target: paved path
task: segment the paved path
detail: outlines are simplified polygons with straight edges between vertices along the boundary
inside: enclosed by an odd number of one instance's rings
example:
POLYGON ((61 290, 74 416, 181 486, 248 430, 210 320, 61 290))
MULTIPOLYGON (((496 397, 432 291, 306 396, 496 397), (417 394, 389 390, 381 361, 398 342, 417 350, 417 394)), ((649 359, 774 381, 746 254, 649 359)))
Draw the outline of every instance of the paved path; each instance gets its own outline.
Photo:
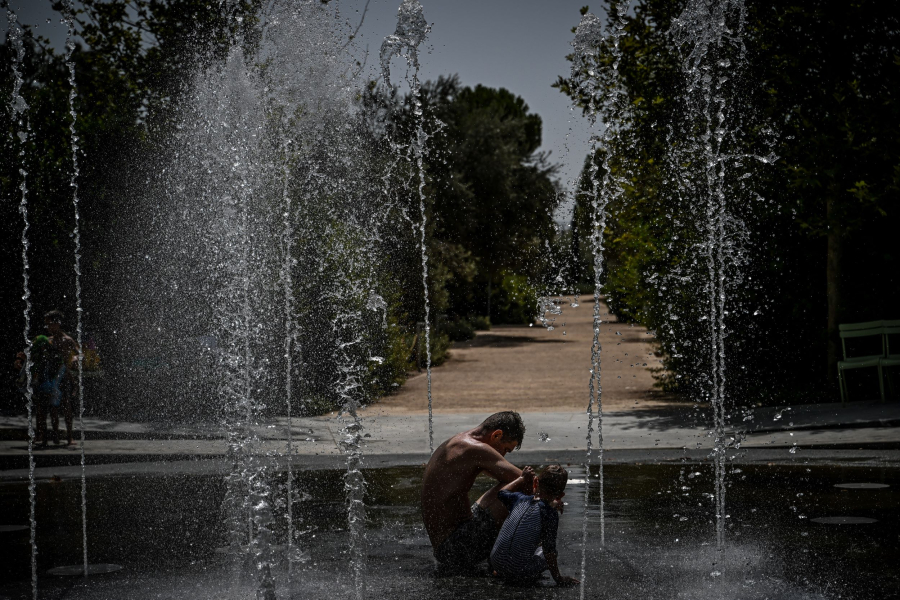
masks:
MULTIPOLYGON (((591 361, 593 302, 592 298, 582 298, 578 306, 572 307, 572 298, 567 298, 561 305, 563 312, 549 330, 541 326, 498 326, 489 331, 479 332, 474 340, 453 345, 450 360, 432 371, 433 409, 436 413, 473 413, 509 409, 524 412, 557 411, 585 411, 588 405, 591 361)), ((651 369, 662 367, 650 343, 653 338, 644 328, 618 323, 605 306, 601 305, 600 341, 602 348, 602 402, 606 412, 671 405, 672 401, 655 389, 651 369)), ((374 415, 428 413, 425 373, 413 375, 395 395, 384 398, 363 412, 374 415)))

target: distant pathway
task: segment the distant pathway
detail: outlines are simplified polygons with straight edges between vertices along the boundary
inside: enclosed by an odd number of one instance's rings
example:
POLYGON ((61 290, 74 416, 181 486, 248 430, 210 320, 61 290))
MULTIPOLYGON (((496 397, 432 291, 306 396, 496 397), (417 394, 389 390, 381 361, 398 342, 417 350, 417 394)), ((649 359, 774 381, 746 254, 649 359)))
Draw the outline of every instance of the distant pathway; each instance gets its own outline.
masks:
MULTIPOLYGON (((435 413, 478 413, 509 409, 525 412, 584 412, 588 406, 592 332, 593 299, 587 297, 574 309, 567 300, 563 305, 563 314, 558 317, 553 332, 541 326, 499 326, 485 332, 478 332, 476 339, 454 345, 448 362, 433 370, 433 405, 435 413)), ((652 338, 644 328, 616 322, 605 304, 601 306, 602 384, 603 411, 610 412, 659 407, 673 403, 653 387, 654 380, 650 368, 661 368, 660 358, 653 354, 652 338)), ((427 412, 426 378, 423 373, 412 376, 398 392, 369 407, 365 412, 368 416, 398 414, 419 414, 427 412)))

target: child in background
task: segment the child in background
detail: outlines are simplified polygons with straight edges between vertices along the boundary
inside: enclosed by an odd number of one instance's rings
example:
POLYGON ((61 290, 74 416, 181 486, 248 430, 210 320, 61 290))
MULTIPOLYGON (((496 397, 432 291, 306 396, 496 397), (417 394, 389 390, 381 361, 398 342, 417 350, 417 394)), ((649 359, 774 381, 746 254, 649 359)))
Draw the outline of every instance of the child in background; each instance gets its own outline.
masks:
MULTIPOLYGON (((59 444, 59 411, 63 394, 62 387, 66 373, 66 366, 63 357, 47 336, 39 335, 34 339, 31 349, 31 386, 37 436, 34 441, 39 442, 39 449, 48 447, 46 419, 49 412, 53 429, 54 444, 59 444)), ((18 386, 21 392, 25 393, 28 386, 28 379, 25 365, 26 361, 24 351, 17 356, 16 365, 21 369, 18 381, 18 386)))
POLYGON ((578 580, 560 575, 557 563, 556 541, 559 519, 556 507, 563 497, 568 475, 567 471, 559 465, 551 465, 543 470, 533 481, 533 495, 509 491, 521 485, 522 481, 532 475, 527 467, 523 472, 523 476, 509 484, 499 491, 498 496, 510 512, 501 529, 490 555, 491 565, 498 575, 508 581, 527 584, 535 582, 545 570, 549 570, 557 585, 577 585, 578 580))

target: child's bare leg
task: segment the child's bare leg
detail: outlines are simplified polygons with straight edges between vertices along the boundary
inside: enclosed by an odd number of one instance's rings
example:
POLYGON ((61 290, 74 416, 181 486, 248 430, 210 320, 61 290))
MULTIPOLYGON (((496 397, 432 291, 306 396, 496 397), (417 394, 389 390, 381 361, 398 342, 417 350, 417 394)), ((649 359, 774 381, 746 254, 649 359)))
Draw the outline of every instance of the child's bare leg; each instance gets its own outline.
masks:
POLYGON ((50 415, 51 423, 53 431, 53 439, 55 444, 59 444, 59 407, 50 407, 50 415))
POLYGON ((69 445, 73 444, 73 405, 72 398, 68 397, 64 402, 63 409, 67 435, 67 441, 69 445))
POLYGON ((36 394, 34 395, 35 421, 36 421, 35 425, 36 433, 35 442, 43 445, 47 443, 46 430, 47 425, 46 421, 47 417, 47 409, 43 398, 36 394))

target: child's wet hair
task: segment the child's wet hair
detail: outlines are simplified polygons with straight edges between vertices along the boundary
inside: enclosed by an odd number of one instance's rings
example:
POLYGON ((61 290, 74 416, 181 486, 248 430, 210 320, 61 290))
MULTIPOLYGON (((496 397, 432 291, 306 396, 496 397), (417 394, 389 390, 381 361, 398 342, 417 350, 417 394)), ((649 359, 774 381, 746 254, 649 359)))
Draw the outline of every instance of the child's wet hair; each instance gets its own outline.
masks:
POLYGON ((564 491, 568 480, 568 473, 565 468, 558 464, 554 464, 544 468, 538 476, 539 487, 543 495, 554 497, 561 495, 564 491))

